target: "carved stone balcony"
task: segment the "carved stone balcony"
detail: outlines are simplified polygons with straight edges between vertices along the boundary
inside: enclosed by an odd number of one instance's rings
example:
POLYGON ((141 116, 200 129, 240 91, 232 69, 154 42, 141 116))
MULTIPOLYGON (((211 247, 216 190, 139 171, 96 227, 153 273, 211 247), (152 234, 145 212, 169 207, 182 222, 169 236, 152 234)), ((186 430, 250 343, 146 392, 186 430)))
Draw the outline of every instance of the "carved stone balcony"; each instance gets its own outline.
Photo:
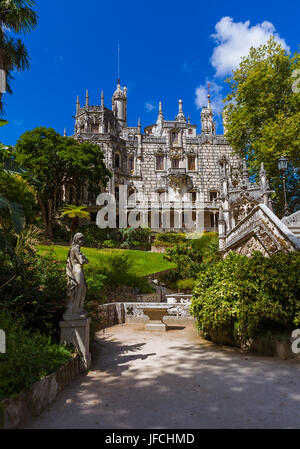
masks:
POLYGON ((186 174, 186 168, 169 168, 168 171, 168 176, 184 176, 185 178, 186 174))
POLYGON ((182 187, 186 185, 187 183, 188 177, 186 172, 186 168, 169 168, 168 171, 169 185, 177 191, 180 191, 182 187))

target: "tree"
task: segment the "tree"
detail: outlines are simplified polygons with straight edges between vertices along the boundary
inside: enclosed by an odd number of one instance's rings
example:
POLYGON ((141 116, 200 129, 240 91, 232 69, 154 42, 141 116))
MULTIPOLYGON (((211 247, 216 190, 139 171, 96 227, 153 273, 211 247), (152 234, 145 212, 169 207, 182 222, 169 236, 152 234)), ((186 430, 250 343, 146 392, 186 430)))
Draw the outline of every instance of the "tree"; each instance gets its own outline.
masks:
MULTIPOLYGON (((12 93, 10 82, 13 78, 12 73, 15 71, 22 71, 29 68, 29 57, 25 46, 20 38, 12 37, 12 33, 18 34, 23 33, 30 33, 32 29, 36 27, 38 18, 37 13, 32 9, 35 5, 35 1, 31 0, 1 0, 0 5, 0 69, 5 70, 7 79, 6 86, 7 92, 12 93)), ((0 91, 0 112, 3 112, 2 94, 0 91)))
POLYGON ((66 204, 61 210, 61 215, 59 216, 63 217, 66 216, 71 219, 71 225, 70 229, 71 233, 71 241, 72 239, 73 234, 78 227, 79 223, 79 218, 85 219, 89 219, 90 215, 87 210, 85 206, 78 206, 71 204, 66 204))
POLYGON ((300 94, 295 87, 295 75, 300 73, 300 56, 298 52, 292 56, 286 53, 284 49, 271 38, 268 43, 257 48, 251 48, 248 57, 244 58, 237 69, 227 81, 230 86, 230 92, 225 100, 226 131, 226 137, 232 147, 241 157, 246 158, 252 175, 256 178, 262 161, 263 162, 270 180, 270 187, 275 190, 275 210, 280 215, 283 210, 283 193, 281 176, 278 170, 278 159, 283 155, 287 157, 289 161, 287 176, 288 201, 290 212, 296 210, 299 205, 299 175, 296 171, 299 169, 300 139, 300 94))
POLYGON ((52 228, 52 224, 55 201, 57 194, 63 186, 69 183, 79 187, 83 184, 88 184, 89 192, 96 194, 101 192, 101 185, 105 187, 110 176, 110 173, 105 166, 103 153, 97 144, 85 143, 80 143, 72 138, 64 137, 57 133, 54 129, 40 127, 30 131, 25 132, 19 139, 15 147, 15 161, 27 171, 21 175, 35 188, 44 224, 47 237, 52 239, 53 235, 52 228))

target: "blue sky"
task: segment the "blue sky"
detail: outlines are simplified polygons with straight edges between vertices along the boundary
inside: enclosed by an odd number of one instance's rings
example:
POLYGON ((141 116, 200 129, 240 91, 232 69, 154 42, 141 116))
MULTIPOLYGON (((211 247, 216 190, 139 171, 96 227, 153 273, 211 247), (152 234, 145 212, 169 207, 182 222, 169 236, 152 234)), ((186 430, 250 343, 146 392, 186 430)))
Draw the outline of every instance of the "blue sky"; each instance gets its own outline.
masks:
POLYGON ((85 90, 89 88, 90 104, 99 104, 102 88, 104 92, 106 106, 111 107, 111 97, 116 87, 117 77, 117 45, 120 45, 120 67, 121 84, 128 87, 128 126, 135 126, 140 115, 143 128, 157 120, 158 102, 162 101, 164 118, 173 120, 178 110, 178 99, 182 98, 184 114, 191 116, 192 123, 200 125, 200 107, 206 100, 206 81, 212 81, 213 105, 216 111, 220 111, 224 79, 237 64, 240 57, 247 52, 250 44, 257 45, 266 40, 270 34, 275 34, 280 42, 293 52, 298 50, 299 22, 299 7, 295 0, 286 3, 254 0, 248 3, 239 1, 194 1, 185 2, 174 0, 146 1, 58 0, 37 0, 37 11, 39 15, 39 25, 30 35, 23 37, 31 57, 31 69, 14 75, 13 96, 5 95, 7 125, 1 129, 0 141, 13 145, 21 134, 38 126, 52 127, 62 134, 65 126, 69 136, 73 133, 76 96, 80 95, 81 105, 84 101, 85 90))

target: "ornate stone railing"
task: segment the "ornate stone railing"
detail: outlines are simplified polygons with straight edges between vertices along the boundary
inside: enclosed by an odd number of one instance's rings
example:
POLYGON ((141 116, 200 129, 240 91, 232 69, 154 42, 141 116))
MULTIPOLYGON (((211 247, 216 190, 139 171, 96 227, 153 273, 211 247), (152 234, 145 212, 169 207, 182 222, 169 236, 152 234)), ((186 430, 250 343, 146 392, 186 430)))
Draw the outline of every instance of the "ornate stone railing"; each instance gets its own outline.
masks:
POLYGON ((300 226, 300 210, 297 211, 291 215, 283 218, 282 219, 281 221, 287 226, 300 226))
MULTIPOLYGON (((141 323, 145 322, 149 319, 143 312, 141 305, 143 308, 150 307, 166 307, 166 303, 152 303, 130 302, 126 302, 122 303, 118 302, 116 303, 104 304, 98 306, 97 314, 101 324, 100 328, 106 328, 117 324, 134 323, 141 323)), ((164 320, 169 323, 180 321, 187 321, 189 322, 194 320, 189 311, 190 303, 179 303, 172 305, 168 311, 168 314, 164 320)))
POLYGON ((288 252, 298 250, 300 250, 300 241, 288 228, 268 207, 263 204, 259 204, 229 232, 224 241, 223 251, 235 250, 244 254, 249 254, 254 250, 260 250, 266 255, 270 255, 280 251, 288 252))

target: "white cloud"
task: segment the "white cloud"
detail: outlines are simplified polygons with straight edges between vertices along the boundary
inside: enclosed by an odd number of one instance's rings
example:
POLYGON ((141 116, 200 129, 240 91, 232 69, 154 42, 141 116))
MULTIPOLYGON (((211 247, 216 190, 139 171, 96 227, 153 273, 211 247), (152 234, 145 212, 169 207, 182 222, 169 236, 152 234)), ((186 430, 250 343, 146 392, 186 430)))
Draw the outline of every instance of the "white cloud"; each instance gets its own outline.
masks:
POLYGON ((250 21, 242 22, 234 22, 231 17, 225 16, 215 26, 216 33, 211 36, 218 45, 214 49, 210 62, 216 71, 216 76, 221 77, 231 74, 233 70, 237 68, 240 62, 242 57, 247 56, 251 47, 257 47, 267 42, 271 35, 273 35, 277 43, 281 44, 284 49, 288 51, 289 49, 284 39, 280 38, 278 34, 275 31, 275 27, 271 22, 265 21, 259 24, 250 27, 250 21))
POLYGON ((210 84, 211 105, 214 112, 219 113, 223 110, 223 104, 222 100, 223 98, 221 92, 223 88, 215 82, 209 81, 207 79, 206 83, 201 85, 196 88, 195 93, 196 94, 195 103, 197 109, 201 109, 203 106, 207 106, 208 102, 208 84, 210 84))
POLYGON ((151 112, 158 107, 152 102, 146 102, 144 105, 147 112, 151 112))

